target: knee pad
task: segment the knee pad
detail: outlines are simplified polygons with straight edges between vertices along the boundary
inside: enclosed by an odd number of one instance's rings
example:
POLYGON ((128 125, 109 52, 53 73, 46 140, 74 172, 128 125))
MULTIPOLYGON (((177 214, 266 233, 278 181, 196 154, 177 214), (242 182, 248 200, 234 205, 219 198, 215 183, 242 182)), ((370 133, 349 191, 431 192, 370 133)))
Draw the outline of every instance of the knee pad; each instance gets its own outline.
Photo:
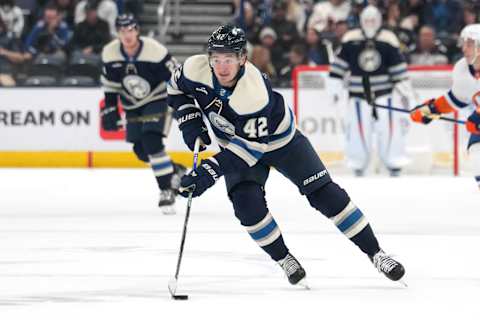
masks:
POLYGON ((133 151, 139 160, 149 163, 149 158, 145 151, 141 142, 135 142, 133 146, 133 151))
POLYGON ((153 155, 161 152, 164 150, 163 137, 161 134, 154 132, 145 132, 142 134, 141 141, 142 145, 145 152, 149 155, 153 155))
POLYGON ((234 207, 235 216, 239 219, 242 225, 247 226, 251 226, 259 222, 264 219, 268 212, 268 209, 266 203, 264 191, 260 185, 252 182, 242 182, 232 189, 229 195, 234 207))
POLYGON ((309 202, 314 208, 318 210, 324 215, 329 218, 333 217, 343 210, 350 202, 350 198, 344 189, 343 189, 334 182, 333 181, 307 195, 309 202))

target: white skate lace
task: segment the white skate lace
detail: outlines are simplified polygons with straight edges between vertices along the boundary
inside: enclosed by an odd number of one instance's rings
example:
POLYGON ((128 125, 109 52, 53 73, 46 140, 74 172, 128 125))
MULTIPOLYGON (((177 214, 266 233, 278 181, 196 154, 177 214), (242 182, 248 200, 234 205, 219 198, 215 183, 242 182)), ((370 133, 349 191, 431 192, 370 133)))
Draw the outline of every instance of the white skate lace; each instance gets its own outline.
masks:
POLYGON ((297 261, 289 253, 284 260, 285 261, 282 261, 281 265, 287 275, 288 276, 289 276, 296 272, 299 268, 300 267, 297 261))
POLYGON ((167 189, 169 190, 160 190, 160 198, 161 202, 163 200, 167 200, 171 198, 172 198, 173 194, 171 190, 167 189))
POLYGON ((377 269, 379 272, 390 273, 398 264, 396 261, 386 254, 382 252, 378 252, 373 258, 373 261, 374 265, 377 269))

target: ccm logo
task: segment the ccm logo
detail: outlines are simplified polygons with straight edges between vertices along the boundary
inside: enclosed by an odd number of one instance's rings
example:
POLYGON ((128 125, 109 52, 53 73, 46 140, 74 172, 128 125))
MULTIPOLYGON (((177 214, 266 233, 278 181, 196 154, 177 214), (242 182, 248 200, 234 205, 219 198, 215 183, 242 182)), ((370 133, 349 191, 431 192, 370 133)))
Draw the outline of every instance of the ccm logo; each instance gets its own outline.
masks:
POLYGON ((305 186, 321 178, 327 174, 327 170, 323 170, 309 177, 303 181, 303 185, 305 186))

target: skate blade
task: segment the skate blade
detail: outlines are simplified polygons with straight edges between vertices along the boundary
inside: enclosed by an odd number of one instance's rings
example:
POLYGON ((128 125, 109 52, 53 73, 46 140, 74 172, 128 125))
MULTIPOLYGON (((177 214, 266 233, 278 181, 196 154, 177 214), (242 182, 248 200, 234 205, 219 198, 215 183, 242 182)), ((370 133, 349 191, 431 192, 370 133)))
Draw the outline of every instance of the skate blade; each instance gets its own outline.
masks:
POLYGON ((173 206, 164 206, 159 208, 161 209, 161 210, 164 215, 174 215, 176 214, 175 207, 173 206))
POLYGON ((310 285, 309 287, 308 283, 305 278, 301 280, 295 285, 306 290, 311 290, 310 285))
POLYGON ((408 286, 406 282, 402 279, 397 281, 399 282, 398 283, 402 284, 405 288, 408 288, 408 286))

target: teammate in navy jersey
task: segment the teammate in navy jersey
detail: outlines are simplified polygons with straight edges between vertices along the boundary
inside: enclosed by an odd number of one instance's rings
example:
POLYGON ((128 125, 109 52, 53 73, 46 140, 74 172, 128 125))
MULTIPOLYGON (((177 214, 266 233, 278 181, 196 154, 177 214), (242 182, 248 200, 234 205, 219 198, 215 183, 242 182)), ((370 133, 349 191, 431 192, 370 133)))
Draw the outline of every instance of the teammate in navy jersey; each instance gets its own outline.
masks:
POLYGON ((211 143, 210 136, 203 118, 208 119, 221 151, 200 163, 197 169, 184 176, 181 181, 181 195, 186 196, 192 191, 195 198, 199 196, 224 175, 229 197, 233 204, 235 214, 250 235, 264 251, 280 264, 292 284, 296 284, 306 277, 305 270, 289 251, 283 240, 282 234, 267 206, 264 189, 270 167, 274 167, 297 186, 302 194, 306 196, 312 206, 331 219, 344 234, 369 256, 376 267, 389 278, 395 281, 403 277, 404 267, 382 251, 366 218, 350 199, 347 193, 333 181, 307 138, 296 129, 294 115, 281 94, 272 90, 269 80, 246 59, 246 43, 244 31, 236 26, 220 26, 208 40, 208 55, 196 55, 187 59, 181 68, 176 70, 168 85, 169 103, 174 109, 185 142, 192 150, 197 137, 206 145, 211 143))
POLYGON ((349 97, 346 115, 347 126, 345 147, 347 164, 357 176, 363 176, 367 170, 370 163, 373 146, 377 146, 379 157, 391 176, 398 176, 401 170, 409 161, 406 152, 406 135, 408 127, 408 118, 402 114, 383 109, 378 110, 368 105, 364 97, 364 91, 361 78, 365 75, 369 75, 371 86, 371 90, 375 97, 375 103, 382 105, 397 105, 401 101, 392 102, 398 92, 404 104, 416 105, 408 77, 406 62, 400 50, 400 42, 392 31, 382 28, 382 19, 380 11, 375 6, 369 5, 360 14, 360 28, 350 30, 343 36, 341 45, 330 67, 330 91, 333 96, 339 96, 344 90, 343 83, 346 79, 349 97))
POLYGON ((119 97, 126 112, 126 141, 133 143, 133 151, 140 160, 151 164, 160 192, 159 206, 166 215, 174 213, 174 204, 180 176, 186 171, 181 166, 173 163, 165 151, 164 138, 168 135, 172 118, 172 111, 167 105, 167 82, 176 66, 176 61, 170 55, 165 47, 152 38, 140 37, 138 23, 131 14, 119 16, 116 21, 118 37, 104 47, 102 54, 103 68, 101 80, 104 88, 105 96, 105 108, 101 111, 102 123, 103 128, 108 131, 117 131, 120 126, 120 116, 118 106, 119 97))

